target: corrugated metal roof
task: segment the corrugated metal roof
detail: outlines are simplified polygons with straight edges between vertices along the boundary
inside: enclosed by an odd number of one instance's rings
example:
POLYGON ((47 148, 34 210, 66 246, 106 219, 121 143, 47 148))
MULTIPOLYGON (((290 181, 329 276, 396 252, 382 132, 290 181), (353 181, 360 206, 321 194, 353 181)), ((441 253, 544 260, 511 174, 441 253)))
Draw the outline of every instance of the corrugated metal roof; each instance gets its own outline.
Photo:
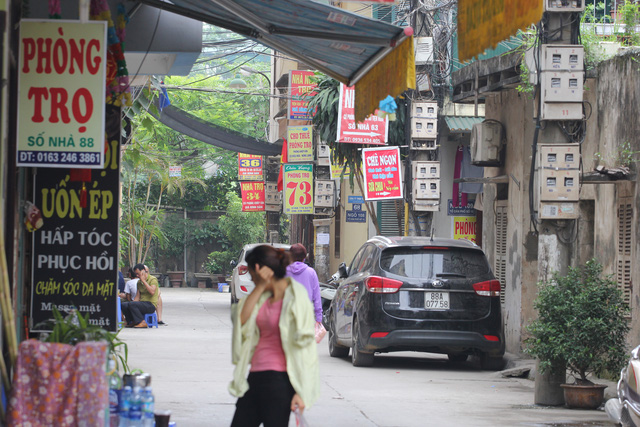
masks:
POLYGON ((446 116, 445 120, 449 128, 451 133, 466 133, 471 131, 473 125, 477 123, 481 123, 484 119, 484 117, 476 117, 454 116, 446 116))

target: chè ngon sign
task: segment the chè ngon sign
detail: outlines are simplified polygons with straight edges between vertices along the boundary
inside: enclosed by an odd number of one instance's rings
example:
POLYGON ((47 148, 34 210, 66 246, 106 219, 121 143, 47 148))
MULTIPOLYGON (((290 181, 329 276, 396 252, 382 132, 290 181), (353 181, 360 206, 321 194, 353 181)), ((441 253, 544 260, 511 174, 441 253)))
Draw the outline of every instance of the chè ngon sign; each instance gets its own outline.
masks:
POLYGON ((17 158, 17 166, 88 168, 102 168, 104 164, 104 142, 105 92, 106 22, 100 21, 87 22, 52 20, 22 20, 20 24, 19 63, 17 158))

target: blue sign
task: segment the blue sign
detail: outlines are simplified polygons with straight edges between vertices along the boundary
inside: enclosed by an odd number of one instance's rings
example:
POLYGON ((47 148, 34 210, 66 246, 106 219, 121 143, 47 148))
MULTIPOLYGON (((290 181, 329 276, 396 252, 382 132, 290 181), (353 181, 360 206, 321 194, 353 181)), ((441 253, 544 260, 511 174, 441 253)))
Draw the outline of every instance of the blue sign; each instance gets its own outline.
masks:
POLYGON ((349 211, 350 210, 346 211, 346 222, 355 222, 362 223, 366 222, 366 211, 357 211, 355 210, 349 211))
POLYGON ((364 200, 362 196, 348 196, 348 203, 356 204, 360 204, 364 203, 364 200))
POLYGON ((452 199, 448 199, 447 214, 449 216, 476 216, 476 211, 474 208, 474 202, 468 202, 466 207, 459 206, 457 207, 453 207, 453 203, 452 199))
POLYGON ((362 211, 362 204, 353 204, 353 211, 362 211))

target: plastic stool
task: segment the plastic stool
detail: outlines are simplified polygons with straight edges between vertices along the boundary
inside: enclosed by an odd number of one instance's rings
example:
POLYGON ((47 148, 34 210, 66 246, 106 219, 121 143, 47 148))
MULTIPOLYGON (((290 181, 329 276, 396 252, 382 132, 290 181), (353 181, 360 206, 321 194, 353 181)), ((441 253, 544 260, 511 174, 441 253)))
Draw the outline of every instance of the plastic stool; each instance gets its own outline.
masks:
POLYGON ((116 320, 116 324, 118 328, 118 329, 122 328, 123 323, 122 321, 121 304, 121 300, 119 296, 117 298, 117 305, 116 310, 117 308, 116 320))
POLYGON ((145 321, 150 329, 151 328, 152 328, 154 325, 157 329, 158 327, 157 315, 155 311, 154 313, 149 314, 145 314, 145 321))

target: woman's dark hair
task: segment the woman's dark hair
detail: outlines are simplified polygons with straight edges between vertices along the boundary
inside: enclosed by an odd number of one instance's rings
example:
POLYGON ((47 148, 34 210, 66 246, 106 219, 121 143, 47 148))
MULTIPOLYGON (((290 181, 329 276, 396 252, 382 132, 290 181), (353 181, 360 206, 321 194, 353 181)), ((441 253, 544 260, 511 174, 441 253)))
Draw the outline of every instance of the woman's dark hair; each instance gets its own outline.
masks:
POLYGON ((269 245, 261 245, 248 252, 245 259, 250 269, 254 269, 256 264, 260 266, 266 266, 272 269, 276 278, 281 279, 285 277, 286 273, 286 268, 290 263, 290 258, 288 253, 283 249, 277 249, 269 245))

